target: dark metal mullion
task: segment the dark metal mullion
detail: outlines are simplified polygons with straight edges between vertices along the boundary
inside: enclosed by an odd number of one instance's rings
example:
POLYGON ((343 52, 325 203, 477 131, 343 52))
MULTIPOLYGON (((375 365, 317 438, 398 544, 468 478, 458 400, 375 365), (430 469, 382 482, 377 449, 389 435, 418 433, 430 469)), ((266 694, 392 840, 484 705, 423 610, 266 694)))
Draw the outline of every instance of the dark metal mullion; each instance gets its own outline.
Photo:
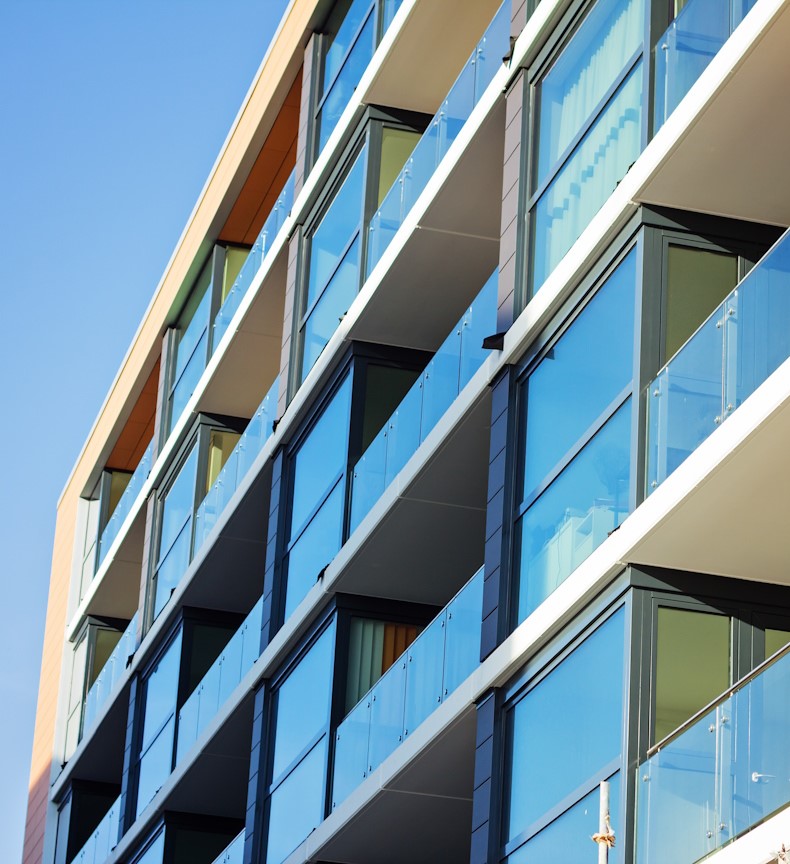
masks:
MULTIPOLYGON (((376 4, 376 0, 373 0, 369 9, 354 35, 349 47, 337 71, 328 85, 324 81, 324 92, 318 101, 315 114, 320 115, 326 100, 344 69, 352 53, 358 42, 360 37, 370 18, 371 14, 375 9, 376 4)), ((329 49, 326 50, 324 58, 324 62, 327 53, 329 49)))
POLYGON ((526 496, 516 510, 515 520, 519 519, 553 483, 565 469, 627 401, 631 397, 633 388, 633 378, 628 383, 607 406, 590 426, 546 476, 543 481, 526 496))
MULTIPOLYGON (((344 261, 354 242, 361 234, 361 222, 357 227, 339 256, 337 262, 333 268, 331 273, 323 285, 313 301, 305 311, 299 323, 299 328, 302 329, 323 297, 334 278, 344 261)), ((306 289, 309 290, 309 269, 307 275, 307 282, 306 289)), ((312 238, 311 239, 311 257, 312 255, 312 238)))
POLYGON ((527 200, 527 208, 531 210, 568 163, 579 145, 585 138, 617 94, 622 85, 642 59, 643 49, 641 45, 625 64, 613 83, 608 89, 577 134, 556 161, 552 169, 541 183, 527 200))

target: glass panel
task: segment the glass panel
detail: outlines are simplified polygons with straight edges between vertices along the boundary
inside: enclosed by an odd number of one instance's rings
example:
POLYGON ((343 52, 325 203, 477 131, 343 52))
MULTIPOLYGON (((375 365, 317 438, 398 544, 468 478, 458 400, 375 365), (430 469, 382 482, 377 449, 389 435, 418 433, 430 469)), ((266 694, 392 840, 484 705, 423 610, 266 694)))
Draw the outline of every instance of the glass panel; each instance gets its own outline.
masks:
POLYGON ((346 697, 346 711, 350 710, 371 688, 381 676, 384 651, 385 621, 353 617, 350 624, 346 697))
POLYGON ((145 750, 158 732, 169 715, 173 714, 176 704, 181 654, 181 631, 174 640, 145 681, 145 697, 141 749, 145 750))
POLYGON ((390 419, 387 432, 387 442, 386 465, 384 488, 390 484, 396 475, 400 472, 419 446, 421 438, 424 385, 424 376, 420 376, 410 389, 390 419))
POLYGON ((199 344, 188 365, 174 389, 171 398, 171 404, 168 431, 172 430, 179 419, 196 388, 205 367, 207 335, 205 330, 199 344))
POLYGON ((523 497, 535 490, 573 445, 577 442, 623 390, 632 378, 634 342, 634 302, 636 279, 636 251, 632 250, 548 353, 526 382, 526 431, 523 497))
POLYGON ((288 553, 288 564, 285 606, 285 617, 288 618, 315 583, 319 574, 334 558, 341 546, 344 508, 344 482, 340 480, 307 527, 288 553))
POLYGON ((766 628, 765 633, 765 658, 770 657, 790 642, 790 631, 776 629, 766 628))
POLYGON ((483 573, 482 568, 447 606, 447 615, 445 645, 443 687, 443 697, 449 696, 480 664, 480 638, 482 614, 483 584, 483 573))
POLYGON ((444 611, 433 621, 412 645, 407 653, 404 735, 410 734, 436 709, 443 699, 443 672, 445 649, 446 614, 444 611))
POLYGON ((211 297, 209 289, 214 258, 210 258, 200 275, 196 286, 189 298, 177 325, 180 335, 176 349, 176 363, 174 372, 173 381, 177 382, 186 368, 199 345, 204 342, 204 336, 207 328, 211 297))
POLYGON ((464 316, 461 331, 461 346, 459 392, 464 388, 488 355, 488 351, 482 347, 483 340, 496 332, 497 291, 498 287, 498 269, 493 272, 464 316))
POLYGON ((299 764, 271 795, 266 858, 267 864, 279 864, 323 820, 326 759, 326 737, 324 737, 299 764))
POLYGON ((170 598, 172 593, 178 585, 189 564, 190 559, 191 533, 191 523, 188 521, 163 561, 159 564, 153 584, 154 596, 154 619, 158 616, 170 598))
POLYGON ((124 674, 128 659, 136 648, 137 616, 136 613, 118 640, 110 655, 99 672, 86 697, 83 728, 86 732, 90 728, 99 712, 112 693, 117 682, 124 674))
MULTIPOLYGON (((623 729, 623 697, 624 613, 621 609, 599 627, 514 706, 512 713, 512 727, 509 745, 511 771, 509 809, 506 823, 508 839, 515 838, 621 754, 623 729), (601 670, 606 670, 607 698, 602 700, 599 692, 601 670), (575 706, 585 706, 583 710, 568 710, 569 696, 575 706)), ((668 857, 665 862, 678 860, 668 857)))
POLYGON ((110 474, 110 485, 108 507, 108 518, 113 514, 131 479, 132 474, 122 471, 112 471, 110 474))
POLYGON ((338 728, 336 736, 332 801, 333 808, 341 804, 368 774, 368 750, 369 742, 371 697, 363 700, 351 711, 338 728))
POLYGON ((139 816, 168 778, 172 769, 172 765, 175 723, 175 717, 171 716, 168 722, 140 758, 139 767, 136 810, 136 816, 139 816))
POLYGON ((540 184, 598 109, 602 100, 618 78, 627 62, 641 46, 644 27, 644 13, 642 0, 597 0, 571 41, 538 86, 539 113, 538 122, 538 155, 534 188, 540 184))
POLYGON ((586 559, 628 515, 630 506, 630 465, 631 405, 629 399, 576 456, 562 472, 529 508, 516 524, 517 541, 520 558, 518 621, 522 621, 586 559))
POLYGON ((334 646, 334 627, 326 630, 281 686, 277 694, 276 722, 272 775, 274 783, 301 752, 328 722, 333 674, 334 646))
POLYGON ((392 665, 388 671, 382 676, 370 694, 370 732, 368 758, 368 770, 374 770, 391 754, 403 739, 406 677, 406 658, 402 657, 392 665))
POLYGON ((374 505, 386 488, 385 477, 387 459, 388 429, 386 425, 369 446, 354 468, 350 522, 350 530, 352 533, 374 505))
POLYGON ((638 156, 641 146, 642 70, 641 62, 629 76, 535 205, 532 217, 532 247, 533 251, 532 292, 536 292, 590 222, 638 156))
MULTIPOLYGON (((207 475, 204 494, 210 490, 239 440, 241 434, 225 430, 211 430, 209 439, 207 475)), ((232 484, 235 485, 235 477, 232 484)))
POLYGON ((441 160, 457 137, 475 106, 475 56, 473 55, 469 60, 448 94, 438 113, 440 119, 439 126, 439 159, 441 160))
POLYGON ((382 132, 381 155, 379 173, 379 184, 377 200, 377 206, 380 206, 387 193, 396 181, 404 165, 421 137, 421 133, 408 130, 383 127, 382 132))
POLYGON ((665 341, 665 358, 671 358, 678 350, 725 299, 734 288, 738 280, 738 256, 670 244, 667 255, 667 323, 665 341))
POLYGON ((663 739, 699 710, 713 700, 730 685, 731 619, 723 616, 661 606, 658 610, 657 627, 655 704, 655 728, 652 744, 663 739))
POLYGON ((134 859, 134 864, 162 864, 164 856, 164 850, 165 834, 163 828, 156 838, 140 858, 134 859))
POLYGON ((511 2, 507 0, 499 8, 486 31, 483 38, 478 45, 475 61, 476 65, 475 86, 475 104, 477 103, 502 65, 509 44, 511 28, 511 2))
POLYGON ((177 477, 163 499, 159 546, 159 560, 163 558, 180 533, 192 514, 195 494, 197 463, 197 448, 193 447, 192 451, 181 469, 177 477))
POLYGON ((347 377, 307 437, 293 460, 293 485, 290 540, 298 535, 309 516, 332 487, 344 469, 347 456, 347 439, 350 410, 351 378, 347 377))
MULTIPOLYGON (((330 32, 327 38, 329 43, 324 57, 323 70, 323 91, 325 93, 340 69, 363 23, 371 10, 371 0, 355 0, 348 5, 346 13, 334 34, 330 32)), ((337 7, 333 12, 332 18, 337 14, 337 7)))
POLYGON ((228 246, 225 251, 225 257, 223 271, 223 280, 220 301, 224 304, 234 284, 235 284, 239 274, 249 255, 250 250, 244 248, 228 246))
MULTIPOLYGON (((591 836, 599 831, 600 789, 596 788, 535 835, 506 859, 509 864, 533 864, 547 862, 571 861, 575 864, 595 864, 599 859, 597 845, 590 842, 591 836)), ((617 817, 620 812, 620 777, 618 773, 609 779, 609 809, 615 834, 623 830, 617 823, 617 817)), ((608 849, 607 864, 618 864, 621 860, 621 844, 616 844, 614 848, 608 849)))
POLYGON ((421 435, 423 441, 455 399, 459 391, 461 343, 461 327, 457 326, 441 346, 428 365, 422 377, 423 383, 423 403, 421 435))

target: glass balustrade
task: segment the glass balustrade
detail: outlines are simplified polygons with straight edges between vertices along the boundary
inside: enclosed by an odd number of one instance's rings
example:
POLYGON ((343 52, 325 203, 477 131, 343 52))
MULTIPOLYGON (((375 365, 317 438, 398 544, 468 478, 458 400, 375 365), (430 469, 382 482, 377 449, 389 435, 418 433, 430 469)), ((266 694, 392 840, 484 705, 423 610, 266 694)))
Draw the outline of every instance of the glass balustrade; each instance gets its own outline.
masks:
POLYGON ((108 857, 117 844, 119 837, 119 831, 121 808, 121 799, 120 795, 112 805, 91 836, 73 859, 71 864, 102 864, 108 857))
POLYGON ((455 140, 510 49, 510 0, 505 0, 467 62, 371 221, 368 231, 367 274, 371 272, 382 256, 441 161, 455 140))
POLYGON ((790 657, 787 647, 700 714, 659 745, 639 769, 637 785, 637 864, 692 864, 790 804, 790 745, 788 737, 787 706, 790 702, 790 657))
POLYGON ((292 208, 294 197, 294 172, 292 172, 264 224, 223 303, 217 313, 213 323, 214 332, 212 344, 214 351, 222 338, 274 242, 292 208))
POLYGON ((774 246, 715 311, 684 344, 650 384, 647 389, 648 419, 647 487, 648 493, 662 482, 758 387, 790 356, 790 235, 788 231, 774 246))
POLYGON ((352 479, 351 532, 355 529, 446 411, 480 366, 488 353, 482 346, 483 339, 496 330, 497 270, 495 270, 471 305, 362 456, 355 466, 352 479))
POLYGON ((243 856, 245 836, 245 832, 243 830, 214 861, 213 864, 243 864, 244 857, 243 856))
POLYGON ((102 707, 106 704, 126 669, 129 658, 136 650, 136 640, 138 620, 137 612, 131 620, 86 695, 81 738, 89 731, 102 707))
POLYGON ((208 724, 212 720, 260 655, 261 644, 262 598, 256 604, 179 711, 176 762, 188 751, 208 724))
POLYGON ((332 806, 336 807, 410 735, 474 670, 480 662, 480 635, 482 612, 483 571, 482 567, 387 671, 339 725, 336 736, 332 806))
POLYGON ((658 41, 655 50, 654 131, 658 130, 688 92, 743 18, 754 4, 755 0, 690 0, 658 41))
POLYGON ((150 473, 154 443, 152 438, 131 477, 100 537, 99 546, 98 567, 104 559, 108 550, 118 535, 123 524, 137 498, 141 488, 150 473))
POLYGON ((279 382, 279 376, 273 383, 219 474, 216 481, 206 495, 196 511, 193 555, 197 553, 216 523, 218 519, 273 431, 273 423, 276 417, 279 382))

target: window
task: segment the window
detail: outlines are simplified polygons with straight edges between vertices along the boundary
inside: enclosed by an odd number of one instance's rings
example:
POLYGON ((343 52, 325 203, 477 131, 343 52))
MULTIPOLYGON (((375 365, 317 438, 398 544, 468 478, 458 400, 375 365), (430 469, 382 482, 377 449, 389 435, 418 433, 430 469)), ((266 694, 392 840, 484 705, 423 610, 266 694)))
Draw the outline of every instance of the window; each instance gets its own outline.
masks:
MULTIPOLYGON (((610 781, 610 810, 615 831, 619 828, 621 772, 624 753, 625 664, 626 642, 624 607, 619 608, 580 642, 545 675, 534 682, 506 708, 506 788, 502 838, 502 857, 512 864, 536 861, 591 860, 595 850, 589 837, 599 829, 598 784, 603 780, 610 781), (606 695, 601 696, 601 681, 606 680, 606 695)), ((622 854, 616 846, 610 853, 609 862, 618 862, 622 854)))
POLYGON ((268 791, 268 815, 266 864, 279 864, 325 817, 330 713, 334 673, 335 625, 333 621, 321 634, 273 693, 273 711, 270 780, 268 791))
POLYGON ((592 219, 642 150, 642 123, 644 0, 597 0, 557 58, 534 86, 534 124, 531 180, 527 208, 529 214, 530 294, 535 294, 592 219))
POLYGON ((516 621, 523 621, 623 520, 633 506, 631 398, 634 378, 634 302, 637 283, 636 250, 631 250, 559 338, 548 345, 520 387, 521 429, 519 441, 520 487, 516 493, 515 559, 517 607, 516 621))

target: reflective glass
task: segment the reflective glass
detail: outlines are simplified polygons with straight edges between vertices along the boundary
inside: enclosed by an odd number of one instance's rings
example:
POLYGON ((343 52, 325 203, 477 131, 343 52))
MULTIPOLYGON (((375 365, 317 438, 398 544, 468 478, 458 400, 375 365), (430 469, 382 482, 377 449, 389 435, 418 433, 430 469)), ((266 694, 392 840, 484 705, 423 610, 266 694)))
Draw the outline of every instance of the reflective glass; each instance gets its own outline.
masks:
POLYGON ((518 620, 522 621, 586 559, 628 515, 630 506, 630 471, 631 405, 629 400, 602 428, 530 507, 516 524, 518 551, 520 558, 518 620))
POLYGON ((593 218, 638 156, 641 148, 642 68, 640 62, 625 81, 538 200, 532 215, 532 293, 536 292, 593 218))
POLYGON ((210 259, 199 279, 200 284, 196 287, 179 321, 178 328, 181 333, 177 347, 176 363, 173 381, 177 382, 189 363, 193 355, 201 344, 205 345, 204 337, 207 329, 211 297, 208 289, 211 276, 212 259, 210 259), (195 307, 194 302, 199 297, 199 301, 195 307))
POLYGON ((480 637, 482 614, 483 572, 481 569, 447 606, 443 686, 443 697, 452 693, 472 672, 480 664, 480 637))
POLYGON ((295 849, 324 818, 324 796, 327 741, 323 738, 276 789, 271 795, 266 858, 267 864, 279 864, 295 849))
POLYGON ((370 732, 368 758, 369 769, 375 769, 391 754, 403 739, 406 677, 406 656, 398 659, 379 680, 371 692, 370 724, 370 732))
POLYGON ((445 649, 446 613, 442 612, 420 635, 407 652, 404 731, 406 735, 410 734, 436 709, 443 699, 443 672, 445 649))
POLYGON ((385 488, 403 468, 419 446, 421 438, 424 384, 424 377, 420 376, 410 389, 392 416, 388 426, 385 483, 385 488))
POLYGON ((423 404, 421 428, 421 440, 424 440, 458 395, 459 389, 461 349, 461 327, 457 326, 440 347, 428 365, 422 377, 423 385, 423 404))
POLYGON ((169 430, 172 430, 179 419, 196 388, 205 367, 207 332, 204 331, 198 348, 194 353, 187 367, 172 392, 171 399, 169 422, 169 430))
POLYGON ((137 793, 136 814, 138 817, 168 778, 171 773, 174 744, 175 716, 171 717, 145 752, 140 756, 137 793))
POLYGON ((354 468, 353 479, 350 524, 350 530, 352 533, 374 505, 386 488, 385 479, 388 445, 388 428, 385 426, 371 443, 354 468))
POLYGON ((162 864, 164 853, 165 834, 163 828, 152 843, 142 855, 134 860, 134 864, 162 864))
POLYGON ((509 757, 511 769, 506 839, 515 838, 621 754, 623 729, 624 613, 621 609, 601 625, 513 707, 509 757), (601 670, 606 670, 607 699, 600 699, 601 670))
POLYGON ((461 329, 461 346, 459 392, 465 387, 488 355, 488 351, 482 347, 483 340, 496 332, 497 291, 498 287, 498 269, 493 272, 464 316, 461 329))
POLYGON ((347 457, 347 441, 350 410, 351 388, 351 377, 347 377, 309 434, 294 458, 292 471, 293 483, 290 539, 294 538, 301 530, 307 519, 333 485, 337 478, 344 470, 347 457))
POLYGON ((190 558, 191 534, 191 524, 189 521, 183 528, 164 559, 158 566, 153 585, 154 593, 154 619, 158 616, 168 601, 172 593, 179 583, 188 566, 190 558))
POLYGON ((333 781, 332 804, 333 808, 342 803, 367 775, 368 769, 368 749, 370 729, 370 717, 371 699, 367 696, 351 711, 337 730, 335 747, 333 781))
POLYGON ((181 631, 174 640, 145 681, 145 698, 143 720, 142 749, 146 748, 158 732, 167 717, 175 712, 181 656, 181 631))
POLYGON ((193 447, 192 451, 164 498, 162 508, 159 548, 160 560, 169 549, 187 521, 190 519, 194 505, 197 463, 197 448, 193 447))
POLYGON ((363 22, 370 13, 372 8, 371 0, 355 0, 350 5, 334 36, 330 37, 331 41, 324 58, 323 91, 325 92, 340 69, 344 60, 348 53, 363 22))
POLYGON ((285 609, 286 620, 315 583, 319 574, 334 558, 341 547, 344 506, 344 484, 341 479, 288 553, 288 564, 285 609))
POLYGON ((294 760, 326 726, 329 715, 334 655, 334 627, 330 627, 320 637, 278 690, 272 776, 274 783, 294 760))
POLYGON ((544 358, 526 382, 526 429, 524 479, 522 494, 524 498, 539 485, 560 460, 610 405, 632 379, 634 342, 634 304, 636 280, 636 253, 633 249, 544 358))

